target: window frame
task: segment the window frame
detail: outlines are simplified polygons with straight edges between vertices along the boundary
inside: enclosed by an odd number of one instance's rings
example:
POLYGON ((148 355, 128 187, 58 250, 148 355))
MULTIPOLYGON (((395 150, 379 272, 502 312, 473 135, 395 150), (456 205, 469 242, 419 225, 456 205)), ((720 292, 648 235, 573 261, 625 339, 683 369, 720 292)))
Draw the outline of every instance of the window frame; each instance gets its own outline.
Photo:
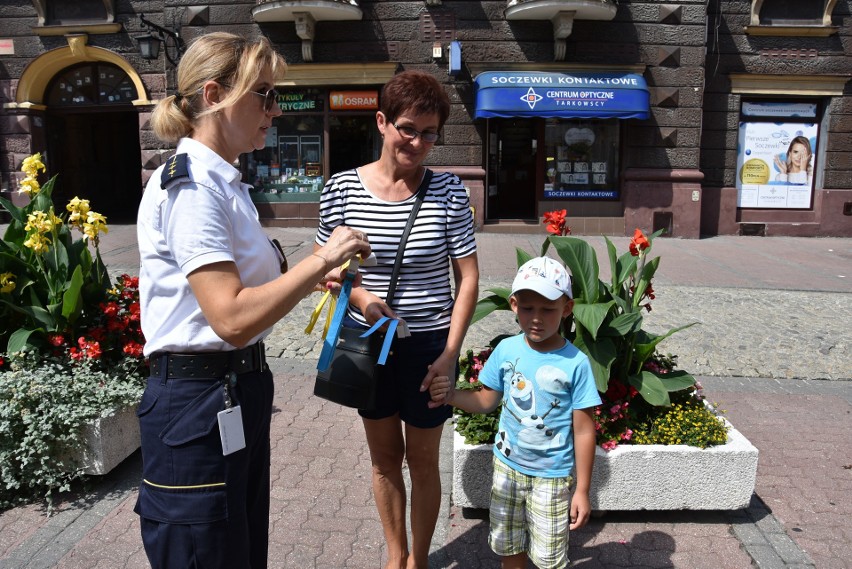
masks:
POLYGON ((750 19, 750 24, 745 27, 746 33, 750 35, 802 37, 807 36, 816 36, 823 37, 838 33, 838 27, 832 25, 831 14, 838 0, 824 0, 821 19, 814 19, 813 24, 762 24, 760 20, 760 14, 766 0, 752 0, 750 19))

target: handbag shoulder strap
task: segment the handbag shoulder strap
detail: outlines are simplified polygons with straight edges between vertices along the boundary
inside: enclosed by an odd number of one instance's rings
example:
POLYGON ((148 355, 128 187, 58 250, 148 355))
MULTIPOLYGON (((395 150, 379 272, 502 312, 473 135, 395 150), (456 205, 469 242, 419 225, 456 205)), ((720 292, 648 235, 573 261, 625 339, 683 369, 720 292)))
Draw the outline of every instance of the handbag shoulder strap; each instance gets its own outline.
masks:
POLYGON ((405 228, 401 237, 385 302, 390 307, 396 290, 397 282, 405 249, 405 245, 413 226, 416 217, 423 202, 431 180, 433 172, 427 168, 417 192, 414 203, 405 228))

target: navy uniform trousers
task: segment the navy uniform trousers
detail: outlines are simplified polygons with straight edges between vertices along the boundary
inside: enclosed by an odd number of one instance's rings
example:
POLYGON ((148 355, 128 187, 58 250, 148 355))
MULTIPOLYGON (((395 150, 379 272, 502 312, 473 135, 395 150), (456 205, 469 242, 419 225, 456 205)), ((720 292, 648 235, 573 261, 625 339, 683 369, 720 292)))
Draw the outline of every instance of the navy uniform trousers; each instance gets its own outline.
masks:
POLYGON ((141 517, 141 530, 145 551, 153 569, 249 569, 267 568, 270 482, 270 428, 273 392, 272 374, 264 362, 257 369, 237 376, 236 385, 229 390, 233 403, 241 406, 246 444, 244 449, 223 457, 217 415, 225 406, 223 378, 166 378, 165 365, 158 376, 150 377, 138 410, 141 431, 143 477, 135 510, 141 517))

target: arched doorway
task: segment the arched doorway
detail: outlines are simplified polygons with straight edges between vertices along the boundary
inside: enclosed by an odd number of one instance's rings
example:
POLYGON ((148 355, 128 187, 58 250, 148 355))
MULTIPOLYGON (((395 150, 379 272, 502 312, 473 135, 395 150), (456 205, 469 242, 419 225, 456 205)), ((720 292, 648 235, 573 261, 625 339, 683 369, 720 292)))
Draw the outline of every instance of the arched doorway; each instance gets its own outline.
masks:
POLYGON ((59 209, 75 196, 89 200, 92 209, 106 216, 109 223, 134 221, 142 192, 138 113, 132 103, 137 98, 137 91, 131 78, 119 66, 103 61, 91 61, 73 65, 62 70, 50 81, 45 92, 45 130, 47 141, 46 161, 49 172, 59 174, 54 191, 54 201, 59 209))

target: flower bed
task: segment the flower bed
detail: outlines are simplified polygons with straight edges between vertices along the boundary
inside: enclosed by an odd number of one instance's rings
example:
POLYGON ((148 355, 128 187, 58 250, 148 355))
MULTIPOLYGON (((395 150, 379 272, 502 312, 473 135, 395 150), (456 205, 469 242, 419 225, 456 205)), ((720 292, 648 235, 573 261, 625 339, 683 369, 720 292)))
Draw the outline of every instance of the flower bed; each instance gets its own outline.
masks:
MULTIPOLYGON (((747 507, 754 490, 757 472, 758 450, 738 431, 728 423, 728 440, 726 444, 702 449, 686 445, 621 445, 608 452, 597 446, 590 495, 592 508, 597 511, 616 510, 733 510, 747 507)), ((453 468, 453 503, 464 508, 488 509, 490 501, 493 453, 491 444, 468 445, 458 433, 454 431, 453 468)))
POLYGON ((21 192, 27 194, 29 202, 21 208, 0 197, 0 203, 12 218, 0 241, 0 453, 0 508, 41 497, 50 504, 55 492, 69 489, 70 483, 85 473, 104 474, 139 446, 138 425, 114 429, 109 424, 127 420, 127 411, 114 416, 116 410, 135 406, 142 394, 148 367, 142 353, 144 341, 140 326, 138 278, 122 274, 112 284, 99 252, 100 235, 108 232, 105 217, 90 208, 89 200, 73 197, 62 211, 57 211, 52 198, 55 176, 41 187, 37 177, 46 170, 39 153, 24 160, 21 169, 27 175, 20 183, 21 192), (101 447, 91 447, 96 440, 101 447))
MULTIPOLYGON (((626 253, 619 255, 614 244, 605 237, 611 277, 602 281, 596 253, 586 241, 569 236, 565 210, 545 213, 544 220, 551 235, 544 241, 539 255, 546 255, 551 247, 570 271, 574 304, 572 313, 563 323, 561 333, 588 357, 602 403, 594 412, 597 447, 590 496, 594 510, 736 509, 747 506, 754 490, 758 451, 715 410, 703 397, 700 384, 688 372, 678 369, 676 356, 659 352, 657 346, 669 336, 695 323, 672 329, 660 336, 643 330, 643 316, 658 293, 651 284, 661 259, 649 257, 652 243, 661 232, 647 236, 637 228, 626 253)), ((486 508, 489 502, 492 467, 492 443, 498 431, 499 409, 488 415, 475 415, 456 408, 453 493, 455 503, 463 507, 486 508)), ((483 389, 477 377, 499 336, 484 351, 468 350, 460 359, 460 375, 456 389, 483 389)), ((511 310, 510 289, 494 288, 477 303, 474 322, 496 310, 511 310)), ((531 258, 530 254, 519 249, 515 252, 519 266, 531 258)))

